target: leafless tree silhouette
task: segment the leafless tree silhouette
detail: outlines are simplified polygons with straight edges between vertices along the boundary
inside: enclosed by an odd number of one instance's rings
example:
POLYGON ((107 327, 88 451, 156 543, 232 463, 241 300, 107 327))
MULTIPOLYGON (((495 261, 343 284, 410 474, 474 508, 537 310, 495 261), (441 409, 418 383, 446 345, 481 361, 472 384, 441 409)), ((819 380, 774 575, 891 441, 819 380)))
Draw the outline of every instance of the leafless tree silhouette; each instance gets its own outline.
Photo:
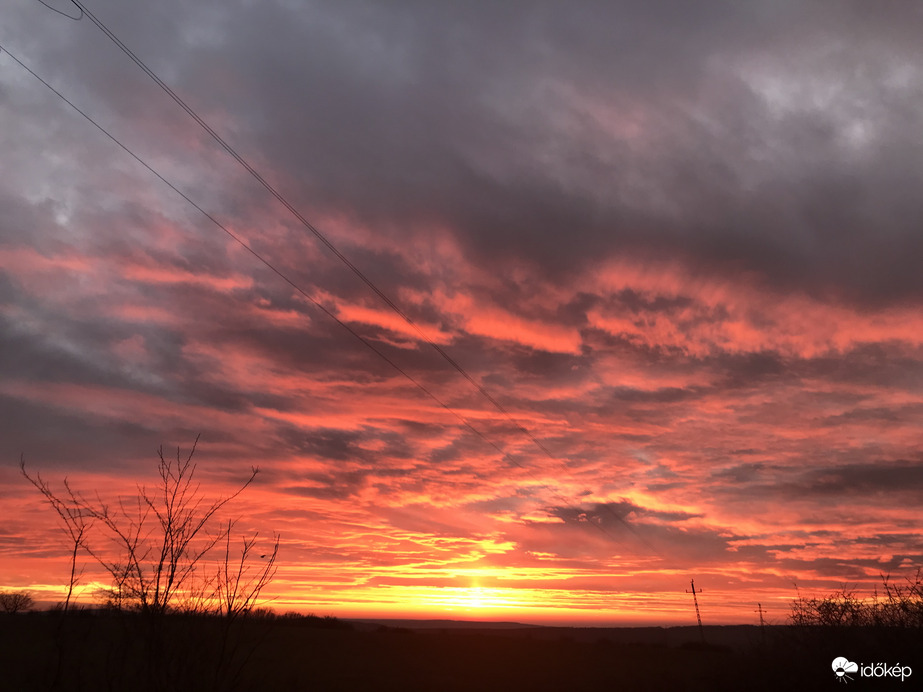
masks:
POLYGON ((796 625, 807 625, 869 627, 923 628, 923 567, 912 577, 906 578, 904 583, 894 583, 889 575, 881 575, 882 593, 876 589, 871 598, 862 598, 852 589, 845 587, 822 598, 799 596, 792 604, 791 622, 796 625))
POLYGON ((274 577, 277 570, 276 560, 278 555, 280 537, 275 535, 271 552, 259 556, 261 563, 255 568, 251 566, 258 535, 242 538, 239 557, 232 557, 231 538, 232 522, 228 522, 225 532, 224 556, 219 562, 218 572, 215 578, 214 597, 217 612, 231 620, 243 615, 249 614, 258 602, 262 592, 274 577))
MULTIPOLYGON (((197 611, 214 609, 222 613, 226 608, 230 580, 232 607, 248 609, 274 573, 275 558, 259 572, 260 578, 253 582, 246 580, 248 559, 252 559, 253 540, 245 539, 245 552, 235 569, 225 563, 218 573, 224 580, 215 580, 202 561, 220 544, 229 541, 234 522, 215 524, 215 515, 253 482, 260 470, 252 466, 246 480, 230 495, 208 501, 196 477, 197 465, 193 460, 199 437, 184 457, 177 447, 175 457, 165 455, 162 446, 158 451, 158 484, 152 489, 139 485, 135 497, 119 497, 114 504, 104 501, 98 493, 91 499, 73 489, 66 478, 63 493, 56 494, 40 474, 30 475, 21 459, 21 473, 39 490, 56 512, 71 542, 71 575, 65 607, 70 603, 77 577, 76 564, 81 547, 105 569, 112 582, 105 594, 109 605, 154 614, 167 612, 171 608, 197 611), (256 594, 243 595, 247 585, 258 589, 256 594), (219 603, 210 607, 211 596, 216 597, 219 603), (101 536, 90 530, 94 525, 101 530, 101 536), (217 590, 214 594, 207 593, 213 583, 217 590)), ((225 551, 226 562, 231 559, 230 552, 225 551)))
POLYGON ((80 548, 85 546, 85 540, 93 520, 93 513, 84 508, 80 499, 70 486, 66 478, 63 483, 64 493, 60 496, 54 494, 50 487, 37 472, 33 478, 26 470, 24 457, 21 456, 20 463, 21 473, 45 498, 57 514, 63 530, 70 540, 70 573, 66 596, 62 607, 65 612, 69 609, 74 592, 80 576, 77 570, 77 559, 80 548))
POLYGON ((34 600, 30 594, 23 591, 5 591, 0 593, 0 611, 9 614, 13 614, 30 610, 34 607, 34 600))
MULTIPOLYGON (((65 480, 59 494, 37 473, 31 476, 21 458, 21 472, 54 509, 70 542, 70 579, 63 611, 71 605, 78 578, 77 555, 83 550, 107 573, 110 584, 101 591, 105 602, 117 612, 139 614, 141 618, 122 618, 124 637, 117 645, 123 654, 136 650, 144 659, 146 684, 152 689, 175 689, 202 661, 197 661, 202 642, 187 641, 192 631, 182 627, 183 618, 199 615, 218 615, 222 624, 217 640, 207 644, 215 650, 213 678, 222 690, 240 674, 240 645, 232 631, 232 623, 252 612, 276 572, 280 537, 275 536, 271 550, 257 550, 258 534, 243 538, 239 551, 233 548, 234 520, 219 519, 220 512, 252 483, 260 471, 253 466, 241 484, 231 494, 209 499, 197 477, 197 438, 188 454, 166 455, 162 447, 158 450, 158 482, 151 488, 139 484, 134 495, 106 501, 98 492, 87 497, 65 480), (174 612, 179 619, 164 617, 174 612)), ((60 680, 60 661, 68 657, 72 641, 60 644, 58 670, 53 682, 60 680)), ((110 660, 125 660, 125 656, 114 653, 110 660)))

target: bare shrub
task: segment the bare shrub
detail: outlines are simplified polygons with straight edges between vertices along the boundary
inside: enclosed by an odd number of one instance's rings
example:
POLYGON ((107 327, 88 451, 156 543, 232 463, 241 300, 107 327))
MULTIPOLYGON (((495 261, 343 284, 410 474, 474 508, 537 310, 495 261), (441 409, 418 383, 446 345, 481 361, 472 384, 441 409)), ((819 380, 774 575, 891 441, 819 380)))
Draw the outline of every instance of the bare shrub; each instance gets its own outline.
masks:
MULTIPOLYGON (((126 616, 117 619, 123 635, 111 642, 107 660, 113 668, 107 674, 117 689, 139 670, 147 689, 168 690, 190 687, 193 678, 216 689, 232 689, 239 682, 244 667, 262 638, 248 639, 235 629, 238 618, 247 617, 260 603, 261 594, 275 575, 280 538, 276 535, 271 549, 257 550, 258 535, 243 538, 239 550, 231 546, 235 521, 220 518, 221 511, 253 482, 259 471, 253 467, 238 488, 225 497, 209 498, 197 478, 196 442, 188 454, 165 455, 162 447, 158 450, 157 483, 151 488, 139 485, 135 494, 108 501, 98 493, 87 497, 64 480, 64 491, 57 494, 39 474, 30 475, 21 461, 21 472, 52 506, 72 544, 70 576, 65 612, 77 581, 77 552, 84 551, 107 573, 109 585, 96 594, 109 608, 126 616), (210 633, 206 638, 195 634, 199 627, 210 633), (222 616, 203 620, 202 615, 222 616), (135 667, 124 663, 134 659, 135 667)), ((81 658, 72 651, 81 644, 59 635, 58 656, 52 687, 62 679, 66 659, 81 658)))
POLYGON ((79 550, 85 546, 84 541, 92 524, 93 518, 92 513, 82 506, 78 497, 65 479, 63 483, 65 492, 59 496, 52 492, 51 488, 38 473, 33 477, 26 472, 24 457, 20 458, 21 473, 44 497, 56 513, 62 529, 69 539, 70 551, 70 572, 65 600, 62 607, 65 612, 69 609, 74 592, 79 580, 80 574, 77 570, 77 558, 79 550))
POLYGON ((823 598, 808 598, 799 596, 792 604, 791 623, 797 625, 820 626, 837 626, 923 628, 923 569, 918 569, 915 576, 905 579, 906 583, 893 583, 889 575, 881 575, 882 592, 876 590, 871 598, 859 598, 854 590, 845 587, 823 598))
POLYGON ((269 561, 258 569, 250 569, 256 537, 245 539, 241 559, 231 562, 230 541, 234 521, 217 522, 217 514, 252 483, 260 470, 252 467, 244 482, 231 495, 208 500, 196 478, 197 465, 193 460, 199 437, 185 458, 177 447, 175 457, 165 455, 162 446, 158 451, 158 484, 152 489, 140 485, 134 497, 119 497, 114 504, 104 501, 98 494, 90 498, 73 489, 65 478, 63 493, 56 494, 39 474, 31 476, 21 461, 21 473, 39 490, 55 511, 72 543, 70 579, 66 604, 70 601, 77 580, 76 557, 79 549, 84 549, 109 574, 110 586, 98 594, 109 607, 162 615, 172 609, 193 612, 242 613, 251 609, 274 574, 278 545, 277 539, 269 561), (217 571, 206 566, 206 559, 219 545, 227 545, 217 571))
POLYGON ((9 614, 13 614, 32 610, 34 606, 34 599, 28 592, 22 591, 5 591, 0 593, 0 611, 9 614))
POLYGON ((275 536, 271 551, 256 558, 262 561, 259 566, 252 566, 258 534, 243 538, 239 554, 236 558, 232 557, 231 540, 231 531, 232 525, 229 521, 225 534, 224 558, 220 560, 218 570, 214 580, 214 598, 216 612, 230 619, 251 614, 259 601, 262 592, 274 577, 277 569, 276 563, 279 547, 280 536, 275 536))

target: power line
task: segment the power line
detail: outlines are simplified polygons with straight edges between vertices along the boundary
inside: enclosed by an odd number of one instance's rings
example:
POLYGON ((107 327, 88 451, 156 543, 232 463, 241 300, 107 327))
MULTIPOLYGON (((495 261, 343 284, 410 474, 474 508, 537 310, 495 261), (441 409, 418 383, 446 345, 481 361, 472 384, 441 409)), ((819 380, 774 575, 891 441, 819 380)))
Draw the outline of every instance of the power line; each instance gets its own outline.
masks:
MULTIPOLYGON (((574 475, 563 461, 550 452, 546 445, 521 423, 480 383, 471 376, 464 367, 453 358, 418 326, 408 314, 373 282, 334 245, 328 238, 305 217, 191 107, 100 20, 78 0, 70 0, 86 16, 159 87, 196 122, 263 187, 318 239, 374 293, 393 311, 398 315, 455 370, 465 379, 521 433, 539 449, 542 454, 576 480, 574 475)), ((607 504, 603 504, 605 511, 650 547, 649 543, 638 534, 630 524, 612 510, 607 504)))
POLYGON ((50 10, 63 16, 67 18, 75 21, 79 21, 83 18, 84 14, 83 10, 77 3, 72 0, 71 1, 77 8, 79 12, 79 15, 75 17, 54 7, 43 0, 38 0, 39 3, 43 5, 50 10))
POLYGON ((197 123, 268 192, 326 247, 393 311, 398 315, 453 368, 463 377, 547 457, 570 473, 569 469, 529 430, 512 416, 510 412, 438 344, 429 337, 398 304, 385 293, 354 264, 316 227, 304 216, 241 155, 223 138, 190 106, 100 20, 78 0, 70 1, 177 104, 197 123))
MULTIPOLYGON (((190 106, 79 0, 69 0, 81 11, 81 17, 86 16, 160 88, 198 124, 265 189, 306 228, 319 240, 373 292, 393 311, 398 315, 453 368, 460 374, 523 435, 533 443, 548 459, 556 464, 566 473, 576 480, 569 468, 546 447, 544 443, 522 424, 460 364, 426 334, 401 308, 355 265, 317 228, 305 217, 273 186, 190 106)), ((607 505, 602 504, 606 511, 616 520, 646 543, 628 523, 607 505)))
MULTIPOLYGON (((379 357, 431 399, 461 422, 463 426, 472 432, 504 458, 523 470, 564 505, 579 514, 583 512, 550 486, 540 481, 529 469, 473 425, 470 421, 446 403, 368 340, 339 318, 309 293, 238 236, 171 182, 78 106, 0 44, 0 53, 4 53, 91 124, 111 141, 178 195, 255 258, 379 357)), ((598 523, 586 521, 612 539, 618 539, 598 523)), ((632 527, 619 518, 625 526, 635 533, 632 527)))

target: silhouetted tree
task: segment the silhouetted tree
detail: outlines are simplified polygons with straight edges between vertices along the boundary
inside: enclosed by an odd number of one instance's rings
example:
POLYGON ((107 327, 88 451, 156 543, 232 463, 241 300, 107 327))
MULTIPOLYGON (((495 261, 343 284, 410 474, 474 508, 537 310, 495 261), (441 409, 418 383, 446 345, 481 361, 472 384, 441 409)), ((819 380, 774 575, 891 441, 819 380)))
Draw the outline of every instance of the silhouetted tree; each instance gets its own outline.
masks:
POLYGON ((231 622, 249 613, 259 601, 260 595, 275 575, 279 543, 277 535, 271 550, 256 556, 257 535, 243 539, 240 554, 232 550, 233 520, 219 520, 218 513, 252 483, 260 470, 253 466, 244 481, 231 494, 208 500, 196 476, 197 464, 193 461, 199 437, 188 454, 165 455, 162 446, 158 451, 158 483, 152 488, 138 486, 136 495, 107 502, 99 493, 89 497, 72 488, 65 478, 63 493, 55 493, 39 474, 30 475, 21 461, 22 474, 38 489, 54 509, 72 543, 70 583, 65 608, 69 604, 77 578, 76 561, 79 550, 86 551, 109 575, 109 586, 101 591, 106 603, 117 611, 141 614, 141 619, 122 619, 126 634, 118 644, 122 653, 109 656, 119 666, 131 650, 145 657, 145 684, 152 689, 173 689, 188 678, 194 666, 211 666, 200 661, 203 645, 213 647, 212 661, 217 672, 206 675, 216 681, 234 680, 241 668, 226 652, 237 653, 237 644, 229 648, 231 622), (184 615, 207 614, 221 615, 225 625, 217 641, 207 642, 185 640, 192 635, 175 622, 166 622, 164 616, 171 612, 184 615))
POLYGON ((80 547, 84 547, 84 542, 93 520, 93 513, 82 506, 81 501, 72 489, 66 478, 63 482, 65 492, 60 496, 53 493, 48 485, 37 472, 34 477, 28 474, 25 467, 24 457, 20 458, 20 468, 23 475, 45 498, 57 514, 63 530, 70 540, 70 573, 63 611, 68 611, 80 575, 77 571, 77 558, 80 547))
MULTIPOLYGON (((225 533, 223 557, 219 561, 219 567, 215 576, 211 600, 215 603, 215 612, 223 617, 213 684, 214 689, 230 689, 239 679, 244 666, 255 648, 251 642, 248 655, 241 656, 242 642, 233 638, 233 625, 239 618, 248 617, 252 614, 263 590, 275 576, 280 537, 276 534, 271 551, 259 556, 257 565, 253 565, 258 534, 242 539, 239 555, 232 554, 231 539, 232 523, 228 522, 225 533)), ((263 628, 262 637, 268 633, 268 629, 263 628)))
POLYGON ((276 534, 271 552, 260 555, 258 559, 262 561, 256 568, 252 564, 258 534, 243 538, 239 556, 232 556, 231 541, 232 522, 228 522, 225 532, 224 558, 220 560, 218 571, 215 577, 214 597, 216 612, 231 620, 250 613, 256 605, 264 588, 271 582, 277 570, 276 561, 278 554, 280 537, 276 534))
POLYGON ((217 512, 249 486, 259 472, 254 466, 243 484, 229 496, 206 502, 195 478, 197 466, 193 461, 198 437, 188 455, 182 458, 178 447, 175 458, 165 456, 162 447, 158 450, 160 482, 153 492, 141 486, 136 497, 127 501, 121 497, 115 507, 100 501, 87 508, 106 530, 117 551, 115 559, 96 548, 86 548, 108 572, 119 595, 119 603, 147 613, 160 614, 166 612, 180 598, 191 604, 190 597, 200 596, 207 585, 195 581, 209 578, 203 571, 202 559, 230 533, 231 522, 209 535, 206 529, 217 512))
POLYGON ((0 611, 9 614, 13 614, 23 612, 30 610, 34 607, 34 599, 29 593, 22 591, 6 591, 0 593, 0 611))
POLYGON ((120 609, 125 608, 153 614, 165 613, 171 608, 186 610, 209 610, 209 589, 214 579, 202 561, 215 547, 229 538, 234 522, 215 524, 215 515, 252 483, 259 471, 254 466, 239 488, 228 496, 207 501, 196 477, 197 465, 193 460, 199 437, 185 458, 178 447, 175 457, 165 455, 162 447, 158 449, 158 484, 153 490, 139 485, 137 496, 120 498, 113 504, 105 501, 97 494, 91 499, 73 489, 65 478, 63 494, 55 494, 39 474, 30 477, 21 461, 21 472, 43 495, 56 512, 73 544, 68 603, 76 580, 76 557, 79 547, 91 555, 109 574, 111 585, 106 593, 108 603, 120 609), (106 543, 99 544, 99 532, 89 531, 95 523, 106 543))
POLYGON ((918 569, 915 577, 905 579, 905 584, 891 582, 890 575, 882 575, 883 593, 876 591, 871 598, 860 598, 854 590, 845 587, 822 598, 799 596, 792 604, 791 622, 796 625, 821 626, 841 626, 864 627, 871 626, 923 628, 923 569, 918 569))

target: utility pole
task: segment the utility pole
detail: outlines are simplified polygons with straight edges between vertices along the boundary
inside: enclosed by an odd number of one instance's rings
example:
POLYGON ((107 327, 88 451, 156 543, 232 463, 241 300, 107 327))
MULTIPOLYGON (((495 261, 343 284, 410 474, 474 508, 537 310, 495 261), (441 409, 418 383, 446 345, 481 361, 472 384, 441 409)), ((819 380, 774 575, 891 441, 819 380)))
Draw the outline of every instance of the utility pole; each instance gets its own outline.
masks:
POLYGON ((760 620, 760 625, 761 641, 765 644, 765 624, 762 607, 760 603, 758 603, 758 609, 760 620))
POLYGON ((691 591, 686 589, 687 594, 691 592, 693 596, 696 614, 701 637, 702 643, 705 643, 704 629, 701 618, 696 594, 702 592, 700 588, 697 592, 694 583, 694 579, 691 579, 690 583, 691 587, 691 591))

